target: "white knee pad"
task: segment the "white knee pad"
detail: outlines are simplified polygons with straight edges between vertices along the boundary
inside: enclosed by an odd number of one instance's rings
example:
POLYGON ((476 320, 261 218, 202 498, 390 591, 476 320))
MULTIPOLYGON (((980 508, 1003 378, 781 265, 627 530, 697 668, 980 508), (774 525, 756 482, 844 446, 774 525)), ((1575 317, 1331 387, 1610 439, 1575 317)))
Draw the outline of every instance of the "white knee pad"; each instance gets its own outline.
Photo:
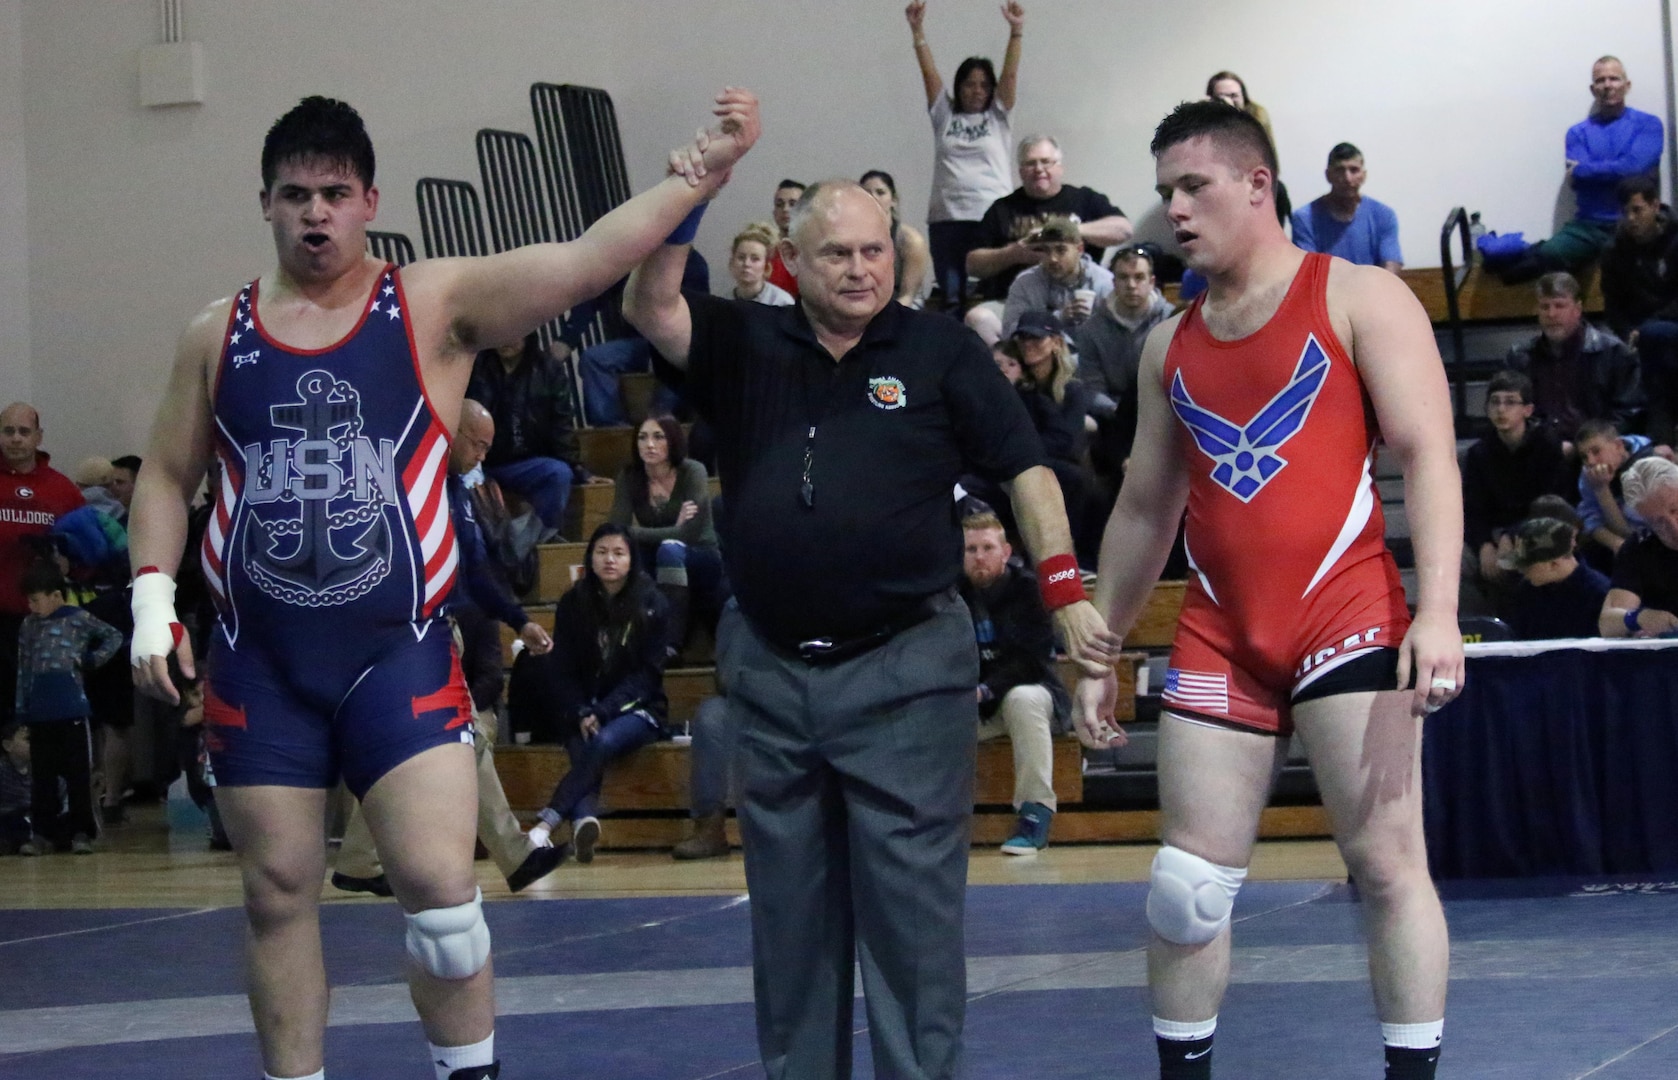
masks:
POLYGON ((1229 921, 1233 903, 1247 873, 1246 869, 1221 866, 1168 844, 1157 853, 1152 865, 1146 912, 1151 927, 1165 940, 1180 945, 1200 945, 1213 941, 1229 921))
POLYGON ((473 900, 453 907, 430 909, 406 915, 407 928, 405 942, 408 953, 430 974, 440 979, 457 980, 468 978, 483 970, 491 953, 490 933, 482 915, 481 890, 477 890, 473 900))

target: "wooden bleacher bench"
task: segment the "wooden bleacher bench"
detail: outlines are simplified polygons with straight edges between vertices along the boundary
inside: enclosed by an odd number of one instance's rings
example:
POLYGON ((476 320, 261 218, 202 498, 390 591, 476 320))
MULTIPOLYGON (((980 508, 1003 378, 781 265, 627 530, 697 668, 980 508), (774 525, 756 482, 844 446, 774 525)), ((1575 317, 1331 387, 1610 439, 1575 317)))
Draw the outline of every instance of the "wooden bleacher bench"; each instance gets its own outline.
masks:
MULTIPOLYGON (((1509 286, 1477 264, 1469 271, 1459 290, 1459 311, 1465 321, 1485 320, 1536 319, 1536 299, 1533 281, 1509 286)), ((1425 268, 1406 268, 1399 273, 1418 298, 1435 324, 1446 323, 1448 315, 1442 271, 1437 267, 1425 268)), ((1601 313, 1604 308, 1599 269, 1594 265, 1578 276, 1583 290, 1582 304, 1587 313, 1601 313)))
POLYGON ((639 373, 633 372, 620 375, 619 391, 623 412, 632 427, 638 427, 649 415, 651 402, 658 385, 657 377, 650 373, 639 373))
POLYGON ((573 541, 586 542, 597 527, 607 521, 616 495, 616 484, 607 476, 607 482, 573 486, 561 533, 573 541))
MULTIPOLYGON (((644 748, 611 765, 602 786, 602 804, 614 816, 606 838, 607 847, 654 847, 671 845, 686 836, 684 819, 670 816, 688 809, 689 746, 663 741, 644 748)), ((544 805, 570 764, 561 746, 500 746, 495 753, 497 769, 512 808, 527 819, 544 805)), ((980 806, 1009 807, 1013 789, 1011 748, 1005 738, 979 745, 974 802, 980 806)), ((689 720, 703 700, 715 694, 715 669, 709 667, 674 669, 666 673, 665 687, 673 721, 689 720)), ((1082 802, 1081 752, 1077 740, 1069 735, 1056 738, 1054 750, 1054 787, 1062 805, 1082 802)), ((1135 678, 1145 654, 1130 652, 1118 667, 1120 679, 1118 720, 1134 718, 1135 678)), ((1069 687, 1077 678, 1077 667, 1069 661, 1059 662, 1057 672, 1069 687)))

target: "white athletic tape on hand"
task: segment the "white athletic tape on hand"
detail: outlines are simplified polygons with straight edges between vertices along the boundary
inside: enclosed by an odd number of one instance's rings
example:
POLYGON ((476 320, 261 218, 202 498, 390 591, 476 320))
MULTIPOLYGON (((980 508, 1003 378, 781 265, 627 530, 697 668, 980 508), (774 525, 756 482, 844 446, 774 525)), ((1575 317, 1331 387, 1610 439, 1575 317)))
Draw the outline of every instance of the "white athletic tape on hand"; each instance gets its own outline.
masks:
POLYGON ((1432 680, 1431 688, 1439 690, 1453 691, 1457 689, 1458 685, 1455 680, 1446 678, 1436 678, 1432 680))
POLYGON ((184 635, 184 627, 178 620, 174 605, 176 586, 174 581, 163 573, 154 571, 140 575, 132 584, 131 606, 134 622, 131 650, 131 663, 140 664, 155 656, 167 656, 178 646, 184 635))

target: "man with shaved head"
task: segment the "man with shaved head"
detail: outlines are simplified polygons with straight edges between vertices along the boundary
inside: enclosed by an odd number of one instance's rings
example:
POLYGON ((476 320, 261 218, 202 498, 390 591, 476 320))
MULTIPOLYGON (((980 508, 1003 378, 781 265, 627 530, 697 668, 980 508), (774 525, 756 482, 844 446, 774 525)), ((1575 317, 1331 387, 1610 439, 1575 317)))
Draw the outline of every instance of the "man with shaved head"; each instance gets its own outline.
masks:
POLYGON ((1646 175, 1658 183, 1660 159, 1664 146, 1664 126, 1657 116, 1628 107, 1627 99, 1632 83, 1620 58, 1606 54, 1592 64, 1590 90, 1593 101, 1588 117, 1568 129, 1565 140, 1565 167, 1576 201, 1576 215, 1547 240, 1532 246, 1511 266, 1500 272, 1505 281, 1525 281, 1559 269, 1574 272, 1595 261, 1612 241, 1619 214, 1617 187, 1624 179, 1646 175))
POLYGON ((30 404, 15 402, 0 410, 0 730, 11 722, 14 707, 15 665, 19 628, 29 609, 21 587, 22 576, 35 557, 26 538, 46 534, 59 517, 83 505, 84 499, 76 483, 49 466, 50 455, 39 449, 43 433, 38 411, 30 404))
POLYGON ((752 907, 757 1023, 761 1056, 771 1080, 823 1080, 851 1075, 852 956, 861 960, 876 1075, 934 1080, 960 1075, 965 992, 963 913, 975 760, 978 660, 971 619, 957 591, 963 543, 952 496, 958 477, 971 471, 1006 486, 1061 634, 1076 654, 1106 663, 1109 639, 1081 589, 1062 497, 1023 405, 976 336, 953 321, 893 304, 893 248, 886 211, 855 182, 834 180, 810 186, 797 203, 780 250, 801 287, 797 306, 777 307, 681 293, 682 244, 658 251, 631 276, 623 308, 718 435, 719 472, 728 497, 719 522, 734 598, 718 638, 732 637, 719 665, 740 727, 740 818, 752 907))

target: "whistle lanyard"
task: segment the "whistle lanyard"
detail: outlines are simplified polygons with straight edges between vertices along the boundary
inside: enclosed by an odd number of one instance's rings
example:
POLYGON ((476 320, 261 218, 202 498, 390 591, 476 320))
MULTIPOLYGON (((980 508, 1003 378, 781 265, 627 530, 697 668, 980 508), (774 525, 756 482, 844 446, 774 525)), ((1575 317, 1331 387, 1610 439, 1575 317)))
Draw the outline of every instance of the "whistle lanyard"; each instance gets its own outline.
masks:
POLYGON ((813 480, 814 448, 819 425, 824 418, 837 386, 843 382, 842 371, 844 361, 852 355, 848 351, 845 356, 833 362, 833 367, 826 373, 826 385, 819 401, 819 407, 812 407, 811 396, 812 383, 817 382, 819 377, 806 378, 804 382, 805 414, 808 421, 802 467, 799 502, 804 509, 813 511, 815 490, 813 480))

